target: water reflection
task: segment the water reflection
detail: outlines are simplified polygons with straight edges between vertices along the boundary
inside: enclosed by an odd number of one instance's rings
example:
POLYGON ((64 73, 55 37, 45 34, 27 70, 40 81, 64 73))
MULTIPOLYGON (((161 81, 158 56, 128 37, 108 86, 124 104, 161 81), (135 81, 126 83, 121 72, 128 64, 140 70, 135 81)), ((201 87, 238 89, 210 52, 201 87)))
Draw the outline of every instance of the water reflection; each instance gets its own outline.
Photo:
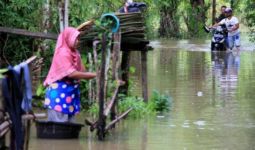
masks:
POLYGON ((213 52, 211 53, 212 65, 212 69, 213 77, 212 81, 213 97, 213 105, 220 105, 216 103, 217 95, 218 94, 219 94, 219 98, 220 102, 219 102, 221 106, 225 106, 226 102, 226 100, 234 98, 238 84, 238 79, 240 64, 240 55, 239 55, 235 52, 227 52, 229 53, 223 52, 213 52), (216 92, 216 86, 219 85, 219 93, 216 92))

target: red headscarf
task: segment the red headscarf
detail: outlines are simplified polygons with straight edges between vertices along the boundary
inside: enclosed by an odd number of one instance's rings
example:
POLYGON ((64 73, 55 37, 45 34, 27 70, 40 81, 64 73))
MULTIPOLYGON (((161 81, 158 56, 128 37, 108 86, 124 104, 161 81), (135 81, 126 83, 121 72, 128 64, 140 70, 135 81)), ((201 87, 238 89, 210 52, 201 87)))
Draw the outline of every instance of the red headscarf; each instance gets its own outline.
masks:
POLYGON ((75 42, 77 38, 80 33, 77 29, 70 27, 66 27, 63 32, 62 31, 58 37, 58 38, 53 58, 51 66, 46 79, 44 82, 45 87, 46 86, 52 84, 52 83, 65 77, 75 71, 83 71, 81 59, 80 55, 78 51, 74 49, 75 42))

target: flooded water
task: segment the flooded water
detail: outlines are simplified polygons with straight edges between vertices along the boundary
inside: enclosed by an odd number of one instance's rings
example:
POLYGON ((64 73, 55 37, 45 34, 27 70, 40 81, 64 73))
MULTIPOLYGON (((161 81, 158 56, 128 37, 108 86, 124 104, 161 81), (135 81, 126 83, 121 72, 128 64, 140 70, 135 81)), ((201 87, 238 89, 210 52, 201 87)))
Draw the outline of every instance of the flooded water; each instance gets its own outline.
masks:
MULTIPOLYGON (((233 53, 211 53, 208 41, 155 41, 151 43, 156 49, 148 53, 148 66, 149 94, 155 89, 163 93, 168 93, 172 98, 173 102, 171 111, 163 116, 156 116, 148 119, 136 120, 126 120, 121 122, 115 130, 110 133, 104 142, 99 142, 94 132, 92 135, 85 126, 82 131, 79 140, 47 140, 37 139, 34 131, 32 132, 30 144, 30 149, 35 150, 70 150, 68 149, 77 150, 81 149, 92 150, 182 150, 251 150, 255 149, 255 79, 255 59, 254 44, 247 43, 240 55, 233 53)), ((132 54, 132 65, 136 67, 136 73, 133 77, 135 82, 133 94, 141 95, 140 76, 140 55, 136 52, 132 54)))

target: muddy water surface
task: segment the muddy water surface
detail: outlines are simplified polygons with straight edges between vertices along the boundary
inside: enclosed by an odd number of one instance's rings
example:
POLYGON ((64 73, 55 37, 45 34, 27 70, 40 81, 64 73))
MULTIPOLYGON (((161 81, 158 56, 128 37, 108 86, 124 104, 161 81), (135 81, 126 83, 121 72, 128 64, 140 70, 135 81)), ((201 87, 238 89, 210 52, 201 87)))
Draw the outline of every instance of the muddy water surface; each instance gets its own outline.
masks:
MULTIPOLYGON (((211 53, 209 47, 208 41, 199 41, 180 41, 176 42, 170 41, 155 41, 151 43, 156 49, 148 54, 148 66, 149 94, 155 89, 163 93, 168 93, 172 98, 173 102, 172 107, 170 112, 166 114, 141 120, 126 120, 119 124, 117 128, 108 135, 105 142, 99 142, 94 134, 90 133, 87 128, 83 128, 79 140, 47 140, 37 139, 34 131, 32 132, 30 144, 30 149, 35 150, 78 150, 82 149, 87 150, 168 150, 170 149, 177 150, 250 150, 255 149, 255 79, 255 59, 254 44, 247 42, 246 46, 243 46, 243 50, 239 56, 235 53, 211 53)), ((132 65, 136 67, 136 72, 133 76, 134 84, 133 95, 141 95, 140 76, 140 57, 139 53, 132 53, 132 65)))

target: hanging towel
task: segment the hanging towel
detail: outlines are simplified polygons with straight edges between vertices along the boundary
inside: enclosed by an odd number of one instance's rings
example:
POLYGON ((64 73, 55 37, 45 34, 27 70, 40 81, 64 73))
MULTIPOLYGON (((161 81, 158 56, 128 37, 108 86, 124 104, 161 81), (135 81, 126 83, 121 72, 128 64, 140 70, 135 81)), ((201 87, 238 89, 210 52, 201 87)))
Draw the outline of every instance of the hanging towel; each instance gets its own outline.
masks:
POLYGON ((21 107, 22 97, 22 92, 20 87, 21 79, 19 74, 11 67, 7 68, 9 69, 5 74, 8 76, 4 78, 2 82, 2 90, 5 106, 5 110, 9 113, 11 121, 12 121, 11 132, 10 150, 21 150, 23 149, 23 145, 24 139, 23 141, 24 134, 22 130, 22 111, 21 107))
POLYGON ((23 77, 24 83, 22 91, 23 95, 22 103, 21 106, 24 111, 28 113, 29 112, 31 112, 32 108, 32 87, 30 73, 28 65, 26 62, 24 62, 14 67, 14 69, 17 73, 23 77))

